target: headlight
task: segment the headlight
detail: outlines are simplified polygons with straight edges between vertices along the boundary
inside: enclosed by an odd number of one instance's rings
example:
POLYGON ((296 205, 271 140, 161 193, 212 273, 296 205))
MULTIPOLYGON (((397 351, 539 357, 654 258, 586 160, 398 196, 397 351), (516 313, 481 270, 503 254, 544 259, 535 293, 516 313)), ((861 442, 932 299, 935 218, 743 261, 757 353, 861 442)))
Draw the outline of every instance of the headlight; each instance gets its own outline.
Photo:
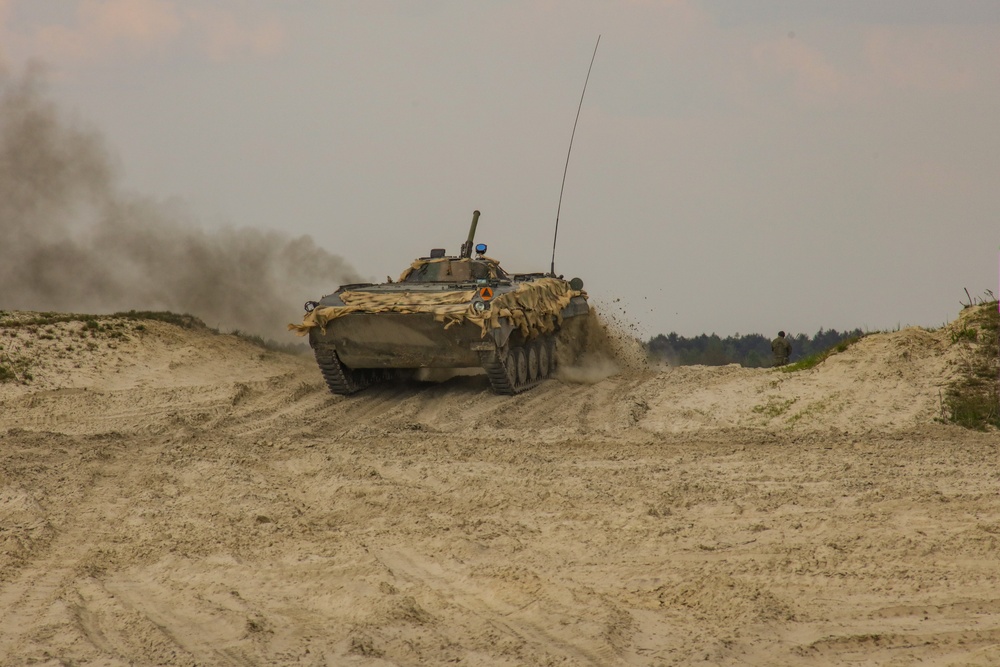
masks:
POLYGON ((481 313, 486 310, 487 306, 483 301, 474 301, 473 304, 473 308, 477 313, 481 313))
POLYGON ((311 313, 318 305, 318 303, 313 301, 308 301, 304 304, 304 308, 307 313, 311 313))

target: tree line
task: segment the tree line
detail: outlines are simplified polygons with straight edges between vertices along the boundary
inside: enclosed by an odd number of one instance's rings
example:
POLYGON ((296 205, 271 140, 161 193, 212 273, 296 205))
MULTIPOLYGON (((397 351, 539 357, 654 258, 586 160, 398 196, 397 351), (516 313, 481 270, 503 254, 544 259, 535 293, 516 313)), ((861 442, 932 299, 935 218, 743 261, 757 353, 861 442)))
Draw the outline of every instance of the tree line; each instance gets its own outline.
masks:
MULTIPOLYGON (((674 365, 706 365, 717 366, 735 363, 745 367, 768 367, 774 364, 771 348, 771 339, 760 334, 737 335, 720 338, 716 333, 687 338, 673 332, 667 335, 660 334, 650 339, 646 346, 651 357, 664 359, 674 365)), ((840 332, 835 329, 821 329, 812 337, 802 334, 785 336, 793 348, 789 361, 794 362, 829 349, 846 339, 864 335, 860 329, 840 332)))

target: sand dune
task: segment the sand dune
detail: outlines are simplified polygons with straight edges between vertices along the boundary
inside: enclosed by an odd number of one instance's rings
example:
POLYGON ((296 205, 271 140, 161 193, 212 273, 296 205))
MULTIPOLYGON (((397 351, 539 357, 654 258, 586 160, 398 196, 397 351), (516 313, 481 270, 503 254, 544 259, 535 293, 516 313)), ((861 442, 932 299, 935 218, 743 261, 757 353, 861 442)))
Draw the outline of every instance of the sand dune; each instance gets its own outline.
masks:
POLYGON ((574 665, 997 664, 1000 660, 1000 596, 994 583, 1000 534, 996 433, 974 433, 939 423, 940 397, 962 352, 947 330, 910 329, 870 336, 811 370, 794 373, 727 367, 633 368, 586 384, 557 379, 517 397, 495 396, 482 375, 391 385, 346 398, 329 395, 311 359, 268 352, 235 337, 155 321, 102 320, 100 329, 81 321, 0 328, 0 346, 32 380, 0 383, 0 664, 203 665, 574 665))

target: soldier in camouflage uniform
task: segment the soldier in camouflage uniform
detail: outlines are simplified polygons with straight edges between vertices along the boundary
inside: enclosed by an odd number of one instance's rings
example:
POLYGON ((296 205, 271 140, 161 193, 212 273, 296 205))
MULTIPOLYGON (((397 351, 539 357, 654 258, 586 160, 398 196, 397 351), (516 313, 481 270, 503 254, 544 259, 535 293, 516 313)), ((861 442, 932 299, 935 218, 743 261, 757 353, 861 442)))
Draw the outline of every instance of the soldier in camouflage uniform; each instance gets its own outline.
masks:
POLYGON ((784 331, 779 331, 778 337, 773 340, 771 344, 773 355, 774 353, 774 366, 782 366, 788 363, 788 360, 791 353, 791 344, 786 340, 784 331))

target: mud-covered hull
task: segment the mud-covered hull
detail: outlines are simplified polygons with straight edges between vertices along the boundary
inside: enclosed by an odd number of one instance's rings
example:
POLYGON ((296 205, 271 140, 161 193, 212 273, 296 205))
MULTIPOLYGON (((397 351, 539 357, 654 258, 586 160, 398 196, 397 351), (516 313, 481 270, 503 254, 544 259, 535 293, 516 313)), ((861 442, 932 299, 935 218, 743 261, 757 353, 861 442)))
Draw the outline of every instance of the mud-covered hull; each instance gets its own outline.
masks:
POLYGON ((321 347, 335 349, 342 363, 351 368, 413 369, 420 368, 458 368, 480 366, 479 351, 496 347, 492 336, 483 338, 481 327, 469 322, 457 323, 447 328, 428 313, 353 313, 329 322, 324 331, 318 327, 310 330, 310 343, 314 349, 321 347))
POLYGON ((446 325, 432 313, 354 312, 328 321, 325 327, 311 327, 308 333, 320 369, 332 393, 352 394, 378 382, 390 379, 400 370, 425 368, 483 368, 495 393, 516 394, 535 386, 550 376, 556 368, 558 335, 563 329, 578 337, 589 309, 585 297, 574 297, 559 314, 559 326, 545 333, 525 333, 506 318, 500 318, 495 326, 484 332, 480 325, 470 321, 453 321, 446 325))

